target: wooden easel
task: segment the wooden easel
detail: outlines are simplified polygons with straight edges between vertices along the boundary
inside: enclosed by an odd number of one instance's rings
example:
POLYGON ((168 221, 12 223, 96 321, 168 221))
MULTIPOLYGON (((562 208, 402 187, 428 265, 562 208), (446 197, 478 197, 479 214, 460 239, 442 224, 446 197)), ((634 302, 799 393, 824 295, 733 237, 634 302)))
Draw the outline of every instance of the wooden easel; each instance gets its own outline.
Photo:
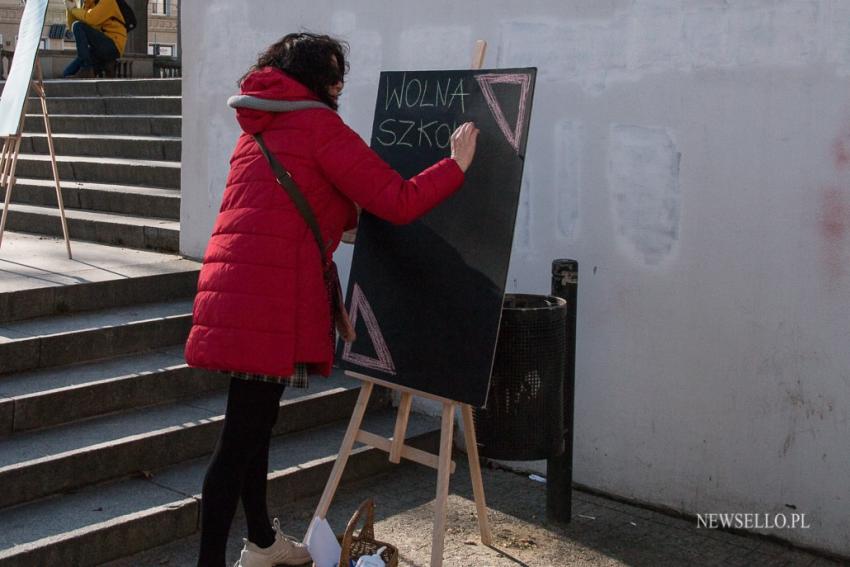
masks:
MULTIPOLYGON (((21 146, 23 126, 30 100, 27 100, 22 111, 17 134, 6 137, 0 155, 0 187, 5 187, 6 192, 3 212, 0 221, 0 245, 1 247, 11 200, 11 194, 16 182, 16 168, 21 146)), ((40 61, 36 57, 35 64, 36 77, 31 81, 32 88, 40 99, 55 185, 63 232, 68 258, 72 258, 69 235, 61 189, 55 151, 52 136, 43 81, 43 76, 40 61)))
POLYGON ((359 442, 389 453, 390 462, 398 464, 402 457, 438 470, 432 541, 431 567, 440 567, 442 562, 445 532, 446 512, 450 476, 456 469, 451 457, 453 441, 455 409, 459 406, 461 410, 467 454, 482 543, 491 546, 492 538, 489 525, 471 406, 347 370, 346 375, 362 381, 360 392, 336 460, 314 516, 325 518, 355 443, 359 442), (439 401, 442 405, 441 433, 439 454, 435 455, 404 444, 405 437, 413 396, 439 401), (393 436, 386 438, 360 429, 374 385, 383 386, 401 394, 393 436))
MULTIPOLYGON (((431 567, 442 567, 446 520, 446 510, 450 477, 457 467, 451 457, 452 453, 455 410, 460 407, 463 422, 464 436, 481 540, 484 545, 492 545, 492 537, 489 525, 472 410, 470 405, 391 383, 352 371, 345 371, 346 375, 362 381, 359 395, 337 457, 314 516, 325 519, 349 457, 356 441, 388 453, 390 462, 398 464, 404 458, 438 470, 432 539, 431 567), (441 429, 439 451, 437 455, 408 446, 404 442, 414 395, 442 403, 441 429), (362 430, 361 426, 374 385, 379 385, 401 394, 393 436, 387 438, 362 430)), ((477 40, 472 69, 481 68, 486 50, 486 41, 477 40)))

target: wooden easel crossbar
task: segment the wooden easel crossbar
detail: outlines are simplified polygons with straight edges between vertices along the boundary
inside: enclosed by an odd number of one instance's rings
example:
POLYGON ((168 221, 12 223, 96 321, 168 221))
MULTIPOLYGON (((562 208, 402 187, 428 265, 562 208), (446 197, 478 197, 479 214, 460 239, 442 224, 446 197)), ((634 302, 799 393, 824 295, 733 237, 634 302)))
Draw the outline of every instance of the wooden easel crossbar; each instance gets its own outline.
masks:
POLYGON ((314 516, 325 518, 355 444, 359 442, 389 453, 389 461, 397 464, 404 458, 438 470, 432 541, 431 567, 442 566, 448 493, 450 476, 456 470, 456 464, 451 459, 456 408, 460 407, 463 424, 465 441, 481 540, 484 545, 491 545, 492 538, 487 517, 487 511, 471 406, 347 370, 345 374, 362 382, 359 394, 336 460, 314 516), (406 445, 404 441, 414 395, 442 403, 442 411, 439 450, 437 455, 406 445), (399 404, 393 436, 386 438, 361 429, 362 423, 374 385, 379 385, 400 393, 401 399, 399 404))

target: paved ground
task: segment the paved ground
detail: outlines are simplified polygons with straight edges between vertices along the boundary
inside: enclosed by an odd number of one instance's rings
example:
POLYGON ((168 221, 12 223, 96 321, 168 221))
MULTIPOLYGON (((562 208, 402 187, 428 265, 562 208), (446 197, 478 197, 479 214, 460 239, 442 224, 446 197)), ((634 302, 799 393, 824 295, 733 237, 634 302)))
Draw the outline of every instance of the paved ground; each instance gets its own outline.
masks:
MULTIPOLYGON (((73 259, 68 259, 64 241, 60 238, 6 231, 3 236, 0 261, 0 293, 12 292, 29 289, 114 280, 150 275, 182 269, 197 268, 197 264, 174 255, 105 245, 85 241, 71 240, 73 259)), ((13 204, 10 215, 15 213, 13 204)))
MULTIPOLYGON (((478 543, 474 503, 463 459, 458 459, 458 469, 452 480, 444 563, 447 567, 588 566, 676 566, 681 565, 822 567, 842 564, 760 538, 696 528, 695 523, 578 491, 573 491, 573 522, 563 527, 545 522, 545 485, 514 473, 500 470, 484 470, 484 478, 495 544, 493 549, 478 543)), ((433 497, 436 479, 434 471, 415 465, 403 465, 397 472, 344 488, 337 495, 328 519, 335 529, 343 529, 349 517, 364 498, 373 497, 377 504, 376 536, 397 545, 401 552, 401 567, 424 567, 429 565, 433 497)), ((169 566, 195 566, 198 535, 108 565, 114 567, 169 566)), ((275 510, 288 533, 301 534, 306 527, 318 498, 298 500, 285 510, 275 510)), ((240 519, 234 524, 229 544, 229 561, 236 562, 245 530, 244 521, 240 519)))

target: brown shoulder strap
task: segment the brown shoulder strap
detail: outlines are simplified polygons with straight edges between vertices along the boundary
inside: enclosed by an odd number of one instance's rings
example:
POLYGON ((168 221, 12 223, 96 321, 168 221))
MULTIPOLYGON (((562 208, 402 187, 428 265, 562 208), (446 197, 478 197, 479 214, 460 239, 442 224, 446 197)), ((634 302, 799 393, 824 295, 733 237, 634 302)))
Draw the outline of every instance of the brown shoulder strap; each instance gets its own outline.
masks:
POLYGON ((252 135, 261 151, 269 163, 279 183, 291 198, 297 209, 309 226, 313 234, 319 248, 322 258, 323 265, 328 262, 326 255, 327 248, 324 244, 319 226, 315 216, 308 202, 291 176, 282 165, 271 153, 268 149, 261 135, 259 133, 252 135))

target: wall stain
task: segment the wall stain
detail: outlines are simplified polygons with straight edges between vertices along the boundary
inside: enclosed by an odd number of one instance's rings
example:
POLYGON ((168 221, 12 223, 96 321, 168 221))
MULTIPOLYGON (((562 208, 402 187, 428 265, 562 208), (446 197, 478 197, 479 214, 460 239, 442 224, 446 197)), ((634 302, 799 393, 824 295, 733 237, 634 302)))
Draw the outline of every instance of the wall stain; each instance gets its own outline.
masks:
POLYGON ((786 436, 779 456, 784 458, 795 442, 798 434, 807 433, 811 435, 816 440, 818 431, 815 426, 799 427, 801 419, 808 421, 815 419, 822 421, 832 414, 836 408, 833 400, 824 398, 823 394, 818 394, 812 398, 805 395, 801 381, 797 380, 792 388, 786 389, 784 400, 786 407, 790 407, 791 413, 790 419, 791 421, 789 431, 786 436))
POLYGON ((845 263, 845 240, 850 232, 850 182, 847 178, 847 174, 850 169, 850 123, 845 119, 845 123, 833 141, 831 147, 831 156, 836 175, 836 181, 821 187, 819 196, 818 227, 822 243, 822 255, 828 280, 833 283, 843 278, 846 272, 845 263))
POLYGON ((617 238, 645 265, 657 265, 664 259, 670 256, 679 239, 682 196, 679 180, 681 154, 678 150, 671 134, 666 128, 618 124, 610 126, 608 171, 607 176, 616 218, 617 238))

